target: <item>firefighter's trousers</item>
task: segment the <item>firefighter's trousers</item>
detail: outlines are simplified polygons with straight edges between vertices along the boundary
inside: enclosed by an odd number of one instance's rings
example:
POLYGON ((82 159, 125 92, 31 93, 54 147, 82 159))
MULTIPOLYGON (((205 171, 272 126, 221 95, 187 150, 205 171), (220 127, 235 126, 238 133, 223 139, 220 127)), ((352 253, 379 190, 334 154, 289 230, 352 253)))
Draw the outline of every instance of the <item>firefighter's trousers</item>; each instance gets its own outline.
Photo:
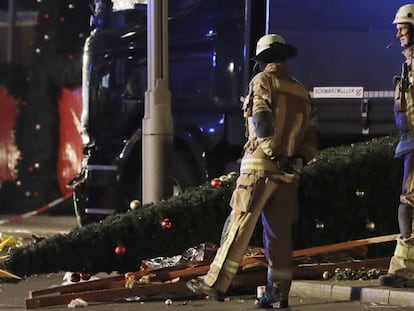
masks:
POLYGON ((298 191, 299 177, 295 176, 290 183, 283 182, 276 176, 267 177, 254 174, 242 174, 238 177, 236 188, 231 201, 232 211, 227 225, 223 232, 221 244, 205 278, 207 284, 224 293, 229 288, 242 260, 260 215, 262 217, 264 245, 268 266, 268 282, 278 282, 282 281, 290 285, 293 271, 292 252, 292 224, 296 220, 298 211, 298 191))
POLYGON ((414 279, 414 240, 412 219, 414 202, 414 152, 404 155, 404 174, 402 184, 402 193, 400 197, 400 203, 398 213, 398 220, 400 231, 400 237, 398 238, 394 254, 391 259, 389 267, 388 273, 395 274, 407 279, 414 279))

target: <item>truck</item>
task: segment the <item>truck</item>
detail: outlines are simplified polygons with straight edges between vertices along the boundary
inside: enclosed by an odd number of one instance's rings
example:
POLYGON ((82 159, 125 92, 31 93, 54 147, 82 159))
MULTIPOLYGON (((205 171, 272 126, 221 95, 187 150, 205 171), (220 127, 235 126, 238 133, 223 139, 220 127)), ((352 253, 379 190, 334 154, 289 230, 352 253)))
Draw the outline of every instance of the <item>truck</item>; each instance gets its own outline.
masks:
MULTIPOLYGON (((170 0, 168 11, 169 53, 169 84, 174 125, 173 175, 175 193, 197 185, 228 172, 237 171, 245 140, 244 122, 241 110, 241 102, 253 73, 255 43, 266 33, 278 33, 298 49, 298 56, 288 63, 291 73, 307 87, 318 116, 320 128, 321 149, 396 133, 393 117, 394 75, 398 75, 403 60, 392 23, 395 13, 405 1, 393 0, 306 1, 260 0, 170 0)), ((91 31, 84 45, 82 95, 83 101, 82 124, 85 156, 80 174, 70 183, 74 190, 74 207, 80 226, 101 220, 110 214, 128 211, 131 201, 140 202, 142 189, 142 121, 144 114, 144 96, 147 86, 147 5, 145 0, 95 0, 92 6, 91 31)))

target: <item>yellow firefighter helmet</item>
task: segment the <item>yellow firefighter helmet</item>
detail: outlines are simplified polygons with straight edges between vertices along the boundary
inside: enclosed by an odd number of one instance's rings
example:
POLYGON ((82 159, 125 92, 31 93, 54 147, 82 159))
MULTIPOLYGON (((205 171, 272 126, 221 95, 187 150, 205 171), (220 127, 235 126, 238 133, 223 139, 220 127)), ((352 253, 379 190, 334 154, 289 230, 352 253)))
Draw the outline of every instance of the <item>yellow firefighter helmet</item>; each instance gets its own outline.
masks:
POLYGON ((393 24, 398 24, 407 23, 413 25, 414 25, 414 4, 407 4, 400 7, 397 12, 394 19, 393 24))
POLYGON ((273 57, 282 59, 294 57, 297 53, 297 49, 293 46, 286 43, 285 39, 281 36, 277 34, 269 34, 265 35, 258 40, 256 47, 256 52, 253 58, 254 60, 265 61, 269 60, 273 57))

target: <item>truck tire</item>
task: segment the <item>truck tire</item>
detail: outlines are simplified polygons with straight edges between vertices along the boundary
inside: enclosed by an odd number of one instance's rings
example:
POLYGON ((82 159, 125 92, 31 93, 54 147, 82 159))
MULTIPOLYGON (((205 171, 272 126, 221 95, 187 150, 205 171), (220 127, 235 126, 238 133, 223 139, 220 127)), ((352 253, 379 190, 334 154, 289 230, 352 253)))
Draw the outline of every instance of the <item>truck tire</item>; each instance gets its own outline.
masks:
MULTIPOLYGON (((142 185, 139 170, 136 166, 131 164, 133 167, 127 166, 130 168, 125 175, 121 177, 118 187, 105 188, 89 186, 82 184, 75 189, 73 198, 75 213, 79 226, 84 226, 92 223, 96 223, 101 221, 111 214, 116 213, 122 213, 128 211, 129 207, 129 202, 136 200, 142 201, 141 189, 142 185), (107 211, 107 213, 100 214, 92 213, 85 213, 88 206, 99 208, 102 211, 107 211), (133 175, 130 171, 135 172, 133 175)), ((174 163, 173 168, 178 168, 173 171, 173 195, 178 195, 187 188, 199 185, 202 181, 200 170, 195 167, 190 157, 179 151, 174 151, 173 158, 174 163)), ((135 159, 136 154, 132 159, 135 159)))
POLYGON ((99 223, 109 215, 116 213, 127 211, 127 203, 123 197, 122 193, 117 188, 108 188, 86 187, 86 185, 80 185, 74 192, 73 199, 76 218, 79 226, 85 226, 92 223, 99 223), (100 209, 101 213, 86 213, 88 206, 96 207, 100 209))
POLYGON ((192 161, 190 156, 186 156, 183 152, 174 151, 173 166, 173 195, 176 195, 182 192, 187 188, 196 186, 201 184, 203 181, 201 177, 203 175, 199 168, 195 167, 194 161, 192 161))

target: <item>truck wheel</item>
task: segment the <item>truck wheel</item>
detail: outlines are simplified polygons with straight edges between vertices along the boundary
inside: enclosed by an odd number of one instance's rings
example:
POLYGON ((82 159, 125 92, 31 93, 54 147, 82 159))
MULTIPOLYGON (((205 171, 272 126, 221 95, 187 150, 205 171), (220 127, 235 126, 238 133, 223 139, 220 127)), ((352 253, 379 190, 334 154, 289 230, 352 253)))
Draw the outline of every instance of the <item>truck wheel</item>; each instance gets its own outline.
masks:
POLYGON ((200 176, 202 175, 199 171, 193 164, 194 162, 187 156, 182 153, 175 151, 173 161, 174 161, 173 178, 173 194, 176 195, 182 192, 187 188, 192 187, 199 185, 203 182, 202 178, 200 176))
POLYGON ((76 218, 79 226, 84 226, 93 223, 99 223, 109 215, 114 213, 123 212, 127 210, 126 204, 121 195, 116 189, 106 189, 90 187, 86 187, 85 185, 82 185, 74 191, 73 199, 76 218), (88 207, 98 208, 100 212, 86 213, 88 207), (114 206, 119 209, 115 211, 114 206))

